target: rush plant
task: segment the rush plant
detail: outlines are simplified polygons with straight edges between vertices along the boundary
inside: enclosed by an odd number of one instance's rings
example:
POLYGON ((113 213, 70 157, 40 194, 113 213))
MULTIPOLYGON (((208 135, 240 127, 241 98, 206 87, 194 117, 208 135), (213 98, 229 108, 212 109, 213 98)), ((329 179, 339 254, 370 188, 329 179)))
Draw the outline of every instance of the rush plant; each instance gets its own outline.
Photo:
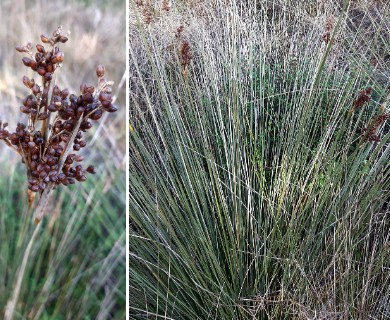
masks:
POLYGON ((134 12, 133 24, 130 29, 130 104, 131 108, 129 208, 130 222, 130 319, 233 319, 237 320, 294 319, 385 319, 390 317, 389 193, 390 175, 388 158, 390 153, 388 71, 380 46, 388 49, 388 5, 383 7, 382 13, 376 20, 368 1, 339 1, 351 5, 339 7, 338 2, 319 1, 313 10, 311 1, 236 1, 214 0, 204 5, 199 1, 176 1, 170 11, 146 24, 134 1, 130 1, 130 12, 134 12), (189 45, 181 48, 176 36, 180 24, 185 26, 179 38, 189 45), (190 64, 183 64, 183 53, 191 54, 190 64), (370 64, 370 57, 377 57, 380 62, 376 68, 370 64), (371 24, 363 34, 363 24, 368 20, 371 24), (357 16, 356 2, 362 3, 357 16))

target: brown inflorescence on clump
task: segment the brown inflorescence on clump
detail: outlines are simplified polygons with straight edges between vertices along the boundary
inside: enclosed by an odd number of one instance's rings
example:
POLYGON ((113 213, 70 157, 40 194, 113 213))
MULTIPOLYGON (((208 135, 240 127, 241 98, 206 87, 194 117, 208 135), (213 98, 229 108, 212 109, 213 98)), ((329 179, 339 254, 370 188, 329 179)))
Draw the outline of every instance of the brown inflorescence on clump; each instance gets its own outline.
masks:
POLYGON ((22 162, 27 166, 28 189, 33 192, 43 192, 49 185, 53 188, 58 185, 66 185, 73 184, 77 181, 84 182, 87 178, 87 173, 94 174, 95 170, 93 166, 88 166, 85 170, 81 164, 84 159, 78 152, 87 145, 83 134, 92 127, 92 123, 100 119, 104 112, 114 112, 118 109, 113 105, 112 88, 112 81, 108 81, 104 78, 105 72, 104 66, 100 65, 96 68, 97 86, 81 84, 79 94, 70 94, 69 90, 53 84, 53 75, 64 60, 64 53, 59 49, 58 44, 67 42, 68 38, 61 34, 61 27, 51 37, 44 35, 40 37, 42 44, 37 44, 35 53, 33 52, 31 43, 16 48, 17 51, 28 54, 22 60, 23 64, 37 73, 40 80, 31 79, 26 76, 22 78, 23 83, 30 91, 20 106, 20 111, 28 116, 27 124, 19 122, 14 132, 8 132, 6 123, 0 122, 0 139, 13 148, 22 156, 22 162))
POLYGON ((390 118, 390 114, 386 113, 383 114, 374 116, 370 121, 368 126, 367 127, 363 129, 363 141, 361 142, 380 142, 381 140, 377 133, 376 133, 378 128, 388 119, 390 118))
POLYGON ((177 30, 175 36, 178 40, 180 42, 179 49, 179 55, 183 69, 183 74, 186 76, 188 72, 187 69, 192 57, 191 49, 188 40, 183 39, 182 36, 184 29, 185 28, 181 25, 177 30))
POLYGON ((154 12, 155 10, 151 0, 136 0, 135 3, 141 14, 144 20, 145 24, 149 24, 153 21, 154 17, 154 12))
POLYGON ((327 44, 330 42, 331 36, 332 31, 334 27, 334 18, 332 17, 328 17, 326 20, 324 29, 324 33, 322 34, 321 39, 327 44))
POLYGON ((362 107, 364 104, 369 102, 371 97, 372 91, 372 90, 370 87, 359 92, 358 97, 354 100, 351 112, 353 112, 362 107))

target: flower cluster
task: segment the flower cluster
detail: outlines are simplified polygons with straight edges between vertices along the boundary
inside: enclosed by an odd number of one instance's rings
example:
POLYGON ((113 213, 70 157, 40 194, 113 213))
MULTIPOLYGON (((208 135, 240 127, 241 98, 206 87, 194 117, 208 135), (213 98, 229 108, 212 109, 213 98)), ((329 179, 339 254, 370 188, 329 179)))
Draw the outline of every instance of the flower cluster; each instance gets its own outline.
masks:
POLYGON ((334 19, 333 17, 329 17, 326 19, 325 26, 325 30, 321 37, 321 38, 327 45, 330 41, 331 37, 331 33, 334 27, 334 19))
POLYGON ((181 26, 177 29, 175 37, 180 41, 179 52, 179 54, 184 75, 187 75, 187 68, 192 58, 192 55, 190 46, 188 40, 184 40, 182 37, 182 34, 184 30, 184 26, 181 26))
POLYGON ((71 94, 67 88, 62 89, 57 85, 53 84, 53 75, 64 60, 64 53, 59 49, 58 44, 67 42, 68 37, 61 35, 61 27, 53 33, 52 37, 41 35, 41 44, 36 44, 36 53, 32 52, 32 47, 31 43, 16 48, 17 51, 28 54, 22 60, 24 65, 30 68, 40 76, 40 82, 24 76, 23 83, 30 91, 20 107, 20 111, 28 116, 28 124, 18 123, 15 132, 8 132, 6 123, 0 123, 0 139, 13 148, 22 156, 22 162, 27 166, 28 189, 33 192, 43 192, 49 185, 53 188, 58 185, 67 185, 72 184, 76 181, 85 181, 87 173, 95 173, 94 166, 88 166, 85 170, 81 164, 83 157, 77 153, 87 145, 82 134, 92 127, 92 122, 100 119, 104 112, 114 112, 118 109, 112 104, 112 81, 108 81, 104 78, 105 72, 104 66, 100 65, 96 68, 98 83, 96 87, 84 84, 80 85, 80 94, 71 94))
POLYGON ((354 100, 352 109, 351 110, 351 111, 355 111, 363 106, 364 104, 369 102, 371 97, 372 92, 372 88, 368 88, 359 92, 359 93, 356 99, 354 100))
POLYGON ((370 123, 367 127, 363 129, 364 134, 363 138, 363 142, 369 142, 367 141, 375 142, 379 142, 381 141, 379 136, 378 136, 376 132, 379 127, 388 119, 390 118, 390 114, 386 113, 383 114, 375 116, 371 119, 370 123))
POLYGON ((136 0, 135 3, 138 9, 139 9, 142 16, 145 24, 149 24, 153 21, 154 17, 154 8, 150 0, 136 0))

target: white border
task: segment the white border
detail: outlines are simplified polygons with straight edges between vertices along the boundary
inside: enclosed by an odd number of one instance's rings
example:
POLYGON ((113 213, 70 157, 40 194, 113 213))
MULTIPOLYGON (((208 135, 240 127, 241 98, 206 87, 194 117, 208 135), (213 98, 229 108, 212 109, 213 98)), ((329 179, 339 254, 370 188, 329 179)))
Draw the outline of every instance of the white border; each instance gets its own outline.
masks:
POLYGON ((129 113, 130 109, 129 104, 129 0, 126 0, 126 38, 125 36, 126 42, 126 79, 126 126, 125 126, 127 134, 126 135, 126 147, 125 151, 126 157, 126 270, 126 319, 129 319, 129 122, 130 124, 129 113))

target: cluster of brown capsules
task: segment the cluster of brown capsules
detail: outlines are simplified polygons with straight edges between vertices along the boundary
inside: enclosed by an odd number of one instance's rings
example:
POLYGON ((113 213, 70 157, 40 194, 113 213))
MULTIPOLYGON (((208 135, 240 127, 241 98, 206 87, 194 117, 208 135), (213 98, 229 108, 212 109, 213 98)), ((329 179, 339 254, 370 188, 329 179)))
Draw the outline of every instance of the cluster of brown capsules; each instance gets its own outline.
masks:
POLYGON ((0 139, 13 148, 22 156, 22 162, 27 165, 28 189, 33 192, 43 192, 50 183, 52 187, 60 184, 67 185, 86 180, 86 173, 95 173, 94 166, 88 166, 85 170, 80 163, 85 159, 77 152, 88 144, 83 139, 83 133, 92 127, 91 121, 99 120, 105 112, 115 112, 118 108, 113 104, 112 91, 112 81, 108 81, 104 78, 105 72, 104 66, 100 65, 95 69, 99 84, 95 87, 84 84, 80 86, 81 95, 70 94, 68 89, 61 90, 57 85, 52 85, 53 75, 64 59, 64 54, 56 44, 64 43, 69 39, 61 34, 60 28, 50 37, 41 34, 42 44, 37 44, 35 55, 32 51, 31 43, 15 48, 20 52, 26 53, 30 56, 22 59, 25 66, 29 67, 41 77, 42 83, 38 84, 35 80, 24 76, 23 83, 30 90, 30 94, 24 99, 20 111, 28 116, 28 124, 18 123, 15 132, 10 133, 6 128, 8 123, 0 124, 0 139))

